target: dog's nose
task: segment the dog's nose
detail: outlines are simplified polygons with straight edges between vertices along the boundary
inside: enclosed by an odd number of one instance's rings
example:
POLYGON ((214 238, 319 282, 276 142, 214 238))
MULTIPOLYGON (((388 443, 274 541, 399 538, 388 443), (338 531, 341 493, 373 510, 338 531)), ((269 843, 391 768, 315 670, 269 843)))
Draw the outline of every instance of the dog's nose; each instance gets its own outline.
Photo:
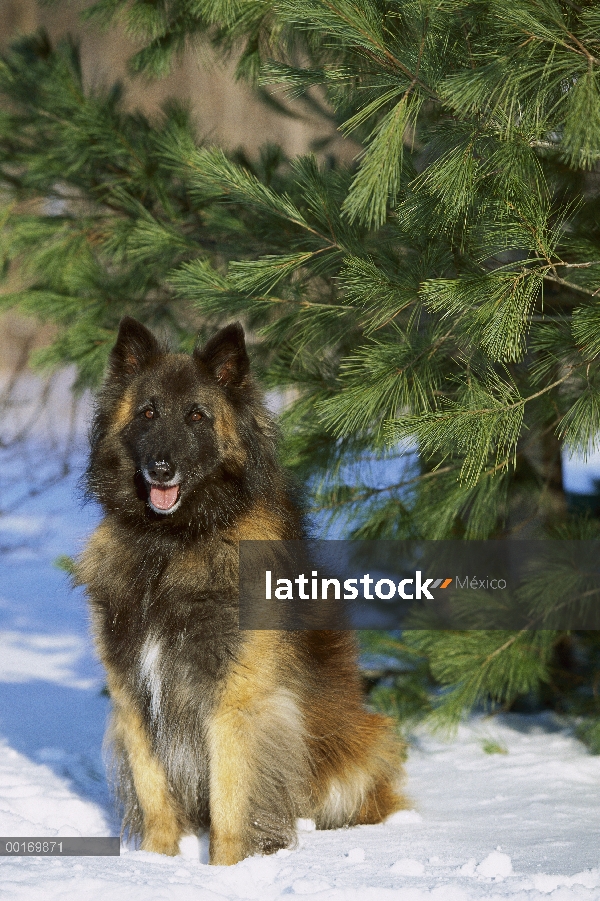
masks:
POLYGON ((165 483, 169 482, 173 479, 175 471, 170 462, 164 459, 157 460, 149 460, 147 468, 147 473, 151 480, 157 483, 165 483))

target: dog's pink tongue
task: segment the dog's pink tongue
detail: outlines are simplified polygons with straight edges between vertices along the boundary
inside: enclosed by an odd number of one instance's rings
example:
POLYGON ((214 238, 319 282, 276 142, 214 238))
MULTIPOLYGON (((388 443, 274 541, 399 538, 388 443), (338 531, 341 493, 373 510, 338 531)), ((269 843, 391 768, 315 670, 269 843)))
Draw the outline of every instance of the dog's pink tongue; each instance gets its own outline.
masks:
POLYGON ((177 485, 168 488, 164 488, 154 485, 150 485, 150 500, 155 507, 161 510, 168 510, 175 505, 178 497, 179 486, 177 485))

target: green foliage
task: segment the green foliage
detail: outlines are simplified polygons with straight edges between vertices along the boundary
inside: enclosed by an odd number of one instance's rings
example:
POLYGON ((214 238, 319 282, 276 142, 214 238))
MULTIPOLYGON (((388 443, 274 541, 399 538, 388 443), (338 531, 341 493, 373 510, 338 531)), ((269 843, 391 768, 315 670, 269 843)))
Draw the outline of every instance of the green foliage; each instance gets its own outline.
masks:
POLYGON ((482 749, 487 755, 497 754, 507 755, 508 753, 506 746, 492 739, 484 739, 482 743, 482 749))
MULTIPOLYGON (((432 711, 431 694, 434 684, 429 668, 427 658, 400 638, 392 634, 383 634, 379 632, 363 631, 360 635, 360 646, 365 659, 381 670, 384 674, 369 694, 369 700, 374 709, 394 718, 399 722, 401 730, 406 733, 412 726, 432 711)), ((370 673, 367 665, 366 674, 370 673)))
POLYGON ((57 568, 65 572, 70 576, 74 576, 76 571, 76 565, 75 560, 71 557, 67 555, 61 555, 55 559, 54 564, 57 568))
POLYGON ((407 633, 407 643, 428 658, 432 676, 444 689, 437 699, 437 722, 443 726, 454 726, 459 720, 464 710, 479 705, 493 709, 498 706, 510 706, 518 697, 532 692, 549 679, 549 667, 556 638, 555 633, 545 630, 514 632, 469 630, 458 635, 452 631, 407 633))
POLYGON ((591 753, 596 755, 600 754, 600 720, 596 719, 586 719, 578 724, 576 728, 576 734, 588 747, 591 753))
MULTIPOLYGON (((269 144, 256 159, 199 145, 187 111, 170 103, 154 121, 122 106, 120 89, 84 91, 76 46, 66 40, 53 48, 43 34, 19 40, 0 62, 0 256, 6 283, 0 300, 56 325, 56 342, 37 358, 40 365, 76 364, 80 386, 97 384, 120 317, 127 312, 166 332, 184 349, 219 323, 241 317, 252 336, 255 363, 266 387, 286 392, 284 459, 310 487, 312 508, 355 537, 496 538, 582 535, 582 524, 569 514, 557 474, 562 447, 588 451, 600 430, 600 20, 595 2, 561 0, 402 0, 268 0, 98 0, 85 13, 106 22, 119 21, 139 42, 131 70, 157 76, 167 71, 182 50, 206 41, 237 60, 237 73, 264 94, 277 83, 304 108, 355 142, 356 160, 346 167, 322 143, 313 154, 290 160, 269 144), (365 460, 387 461, 385 485, 364 478, 365 460)), ((526 696, 588 717, 600 714, 583 690, 598 670, 594 638, 542 629, 521 634, 421 631, 387 652, 410 665, 374 689, 373 702, 388 710, 427 709, 430 686, 442 686, 432 707, 439 721, 453 722, 473 704, 511 706, 526 696), (586 664, 561 664, 561 649, 568 638, 586 664)))

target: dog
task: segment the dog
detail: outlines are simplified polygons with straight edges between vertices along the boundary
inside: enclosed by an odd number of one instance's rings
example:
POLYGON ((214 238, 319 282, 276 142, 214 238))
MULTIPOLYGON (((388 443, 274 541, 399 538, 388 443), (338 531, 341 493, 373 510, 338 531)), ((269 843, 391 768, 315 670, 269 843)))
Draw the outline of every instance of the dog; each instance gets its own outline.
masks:
POLYGON ((182 835, 210 829, 210 863, 229 866, 255 853, 271 853, 294 844, 296 818, 311 818, 319 829, 378 823, 405 805, 399 789, 400 743, 389 720, 364 708, 353 634, 341 631, 241 631, 238 626, 238 544, 240 540, 289 540, 304 536, 303 519, 277 458, 277 431, 251 376, 243 329, 238 322, 224 328, 191 354, 171 354, 145 326, 130 317, 122 320, 97 401, 86 480, 88 493, 102 506, 105 515, 77 562, 76 578, 87 590, 95 645, 105 669, 112 710, 106 738, 112 753, 114 783, 123 811, 123 831, 148 851, 176 855, 182 835))

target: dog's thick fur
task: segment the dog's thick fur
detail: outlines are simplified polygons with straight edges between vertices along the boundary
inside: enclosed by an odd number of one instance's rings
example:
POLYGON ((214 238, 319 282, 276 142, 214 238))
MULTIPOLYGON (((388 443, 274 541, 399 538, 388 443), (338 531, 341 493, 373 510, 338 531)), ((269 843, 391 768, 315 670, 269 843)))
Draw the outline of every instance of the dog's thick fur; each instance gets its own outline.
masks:
POLYGON ((117 789, 124 808, 124 831, 140 837, 142 849, 176 855, 181 835, 210 827, 210 863, 230 865, 256 852, 268 853, 294 843, 296 817, 312 818, 320 829, 379 822, 404 804, 395 787, 400 773, 399 748, 388 720, 364 709, 352 637, 348 632, 239 631, 237 621, 238 542, 242 539, 294 539, 302 536, 302 522, 276 458, 276 431, 251 380, 242 327, 228 326, 191 355, 168 353, 145 327, 129 317, 122 322, 98 403, 92 434, 88 489, 106 513, 78 562, 78 580, 87 587, 97 648, 106 670, 113 711, 108 736, 113 752, 117 789))

